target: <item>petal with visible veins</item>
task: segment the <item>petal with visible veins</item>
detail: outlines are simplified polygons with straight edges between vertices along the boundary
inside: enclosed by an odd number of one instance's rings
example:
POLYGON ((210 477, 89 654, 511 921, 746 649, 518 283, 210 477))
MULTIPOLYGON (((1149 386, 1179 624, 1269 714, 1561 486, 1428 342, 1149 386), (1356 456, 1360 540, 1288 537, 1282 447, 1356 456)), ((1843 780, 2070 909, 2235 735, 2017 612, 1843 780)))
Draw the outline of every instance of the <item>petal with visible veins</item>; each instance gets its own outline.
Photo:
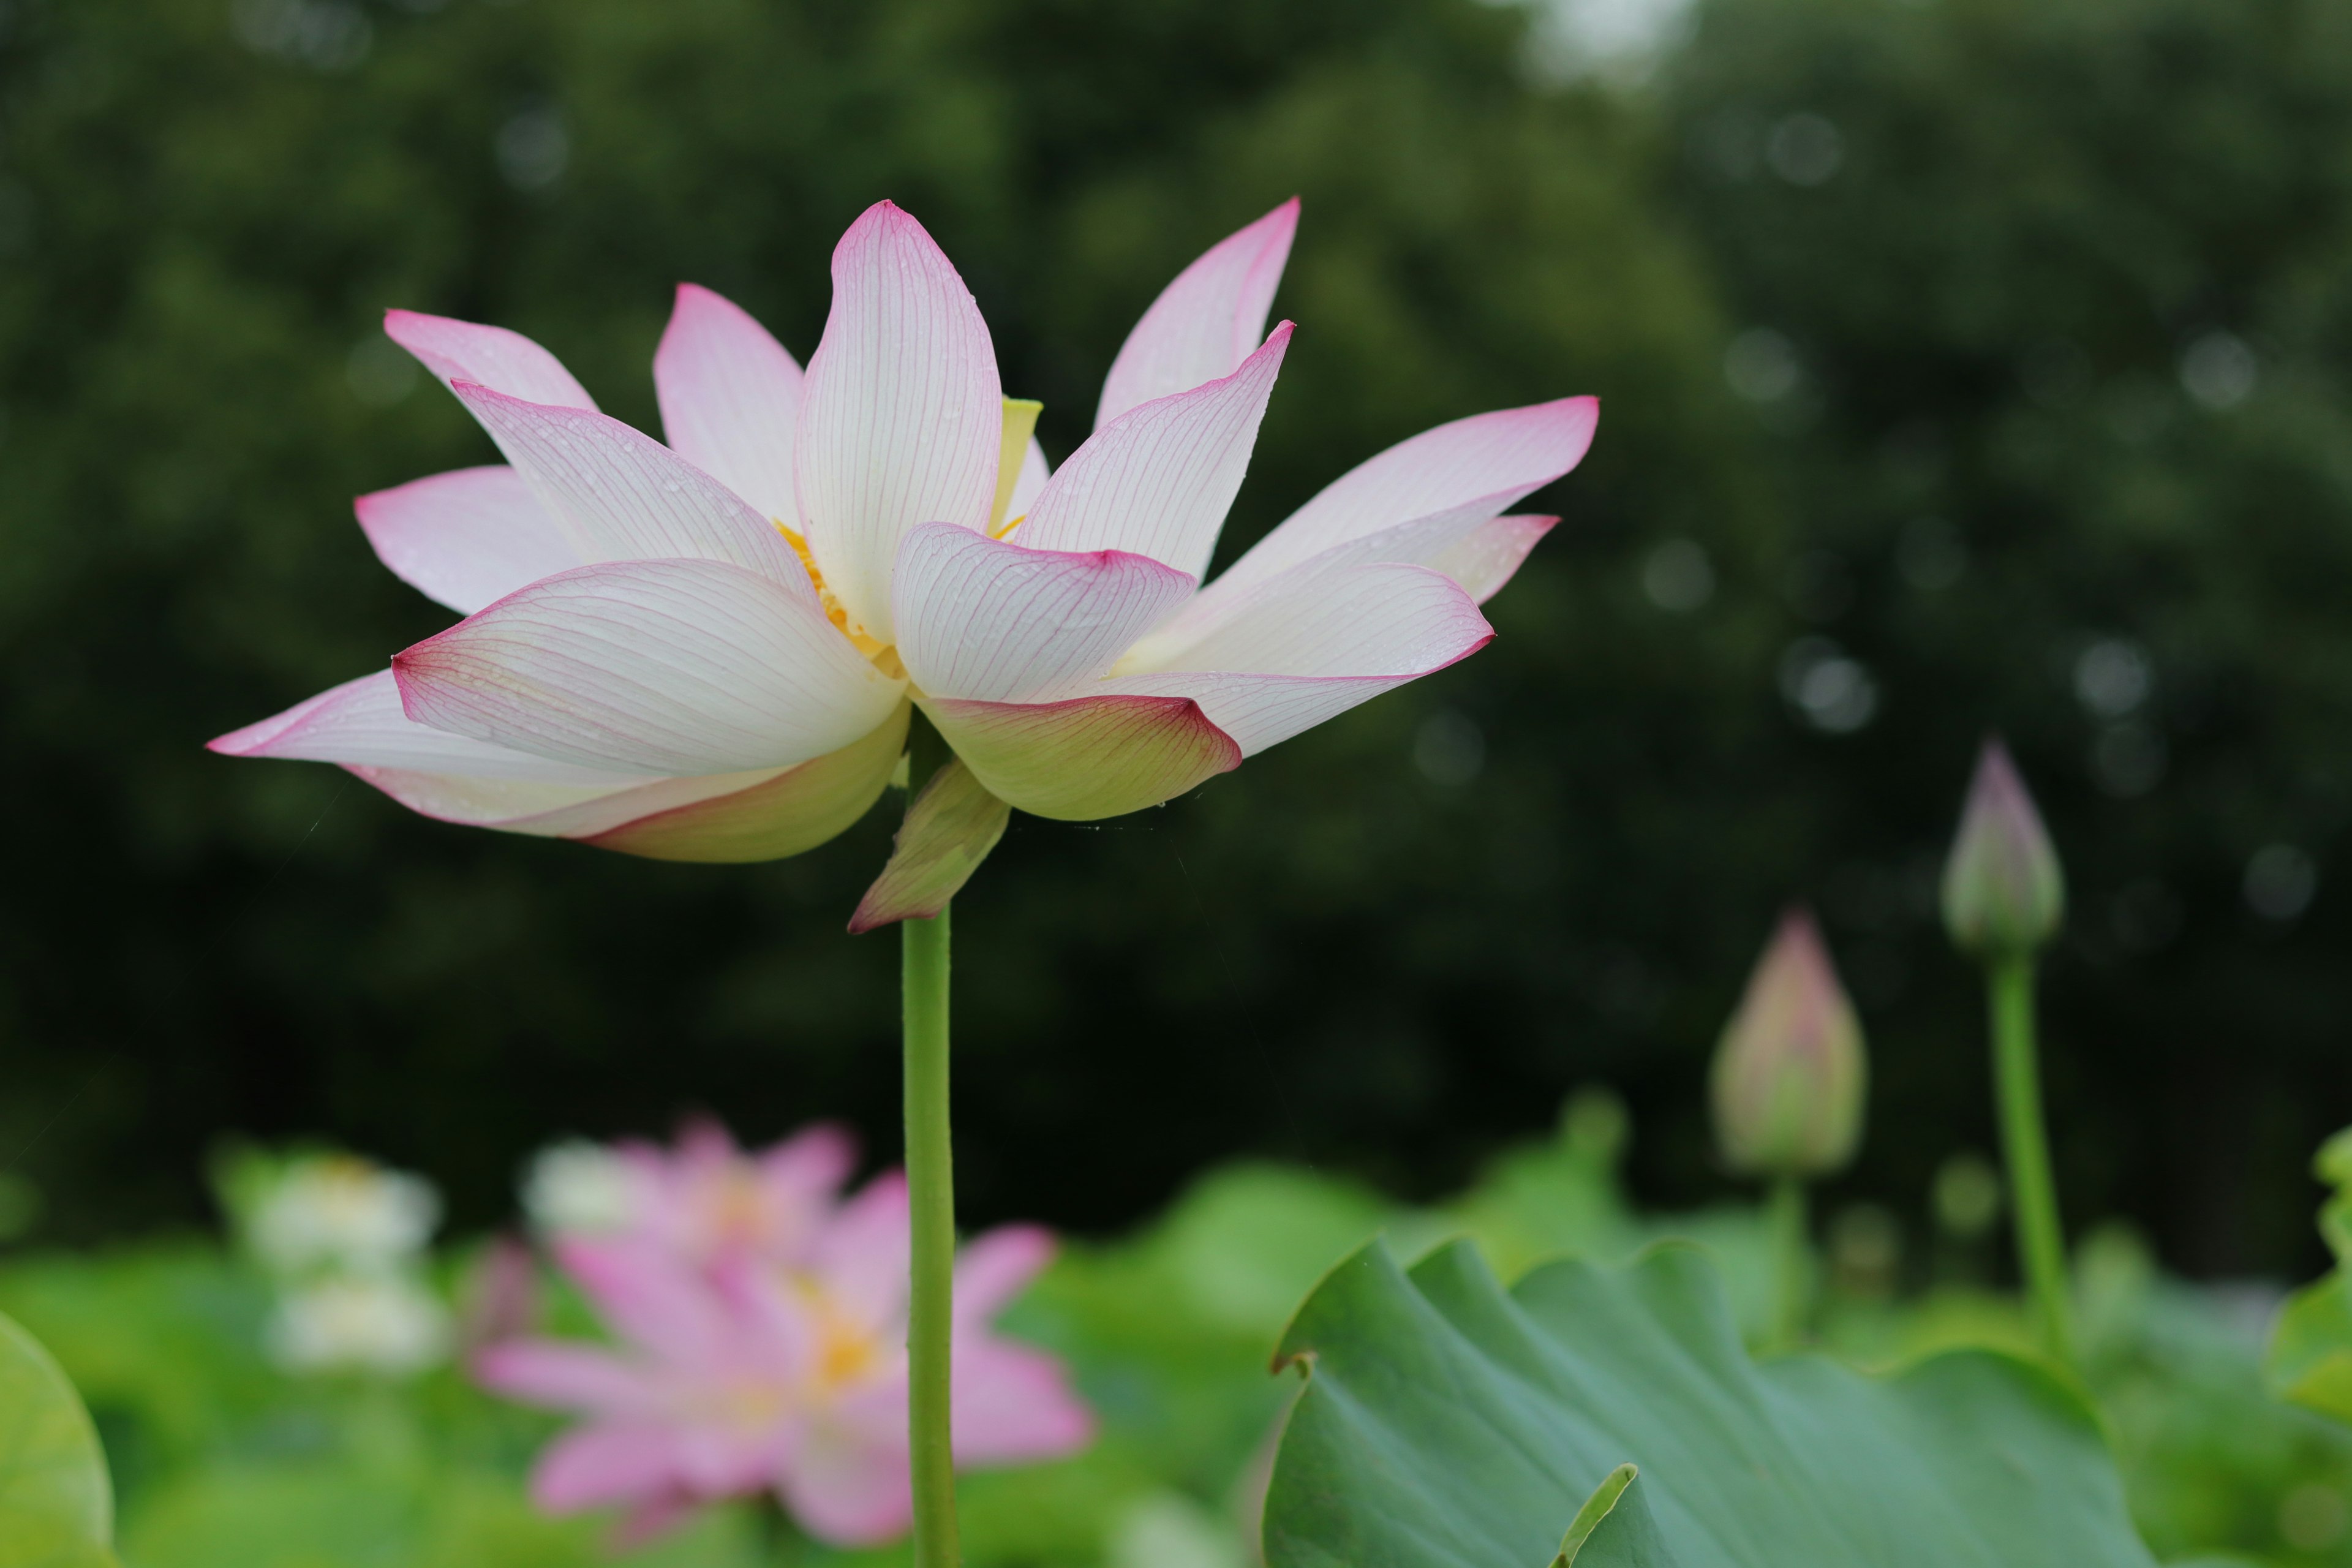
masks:
POLYGON ((829 587, 860 627, 882 643, 893 642, 888 579, 903 534, 919 524, 939 521, 983 531, 994 499, 1003 405, 992 341, 976 304, 951 264, 918 222, 892 203, 869 207, 845 235, 834 253, 832 309, 803 385, 793 463, 803 531, 829 587))
POLYGON ((1097 412, 1096 428, 1102 428, 1137 406, 1230 374, 1257 344, 1295 236, 1299 205, 1295 197, 1210 248, 1178 275, 1146 310, 1121 347, 1106 379, 1097 412))
POLYGON ((1054 819, 1084 821, 1112 816, 1160 804, 1238 765, 1244 753, 1234 742, 1184 696, 1152 693, 1086 697, 1034 705, 923 697, 919 704, 984 788, 1018 809, 1054 819))
POLYGON ((542 506, 523 477, 509 465, 491 465, 441 473, 358 498, 353 505, 360 524, 381 562, 402 580, 461 615, 471 613, 534 581, 586 563, 564 527, 542 506))
POLYGON ((803 381, 802 368, 763 327, 734 303, 697 284, 678 284, 674 310, 655 357, 654 376, 667 444, 681 456, 721 481, 769 520, 797 521, 791 459, 803 381))
POLYGON ((740 567, 711 561, 657 560, 584 567, 534 584, 394 657, 394 670, 408 715, 438 729, 585 767, 653 775, 698 775, 795 764, 838 750, 876 729, 897 708, 902 685, 857 655, 811 598, 740 567))
POLYGON ((1286 321, 1231 375, 1139 406, 1097 432, 1066 461, 1042 490, 1020 529, 1020 542, 1034 548, 1064 551, 1121 550, 1151 557, 1197 579, 1204 575, 1222 525, 1240 487, 1294 326, 1286 321))
POLYGON ((1109 669, 1128 647, 1191 595, 1195 579, 1144 556, 1108 549, 1076 553, 997 541, 949 523, 919 526, 905 537, 892 584, 899 656, 917 687, 932 696, 1022 701, 1066 696, 1109 669))
POLYGON ((395 309, 385 311, 384 331, 446 385, 458 381, 470 382, 526 401, 593 411, 593 400, 552 353, 526 336, 503 328, 395 309))
POLYGON ((518 782, 576 793, 564 797, 539 796, 551 804, 567 804, 591 794, 642 784, 644 779, 628 772, 558 761, 416 722, 406 715, 394 672, 388 669, 336 686, 278 714, 212 740, 207 749, 228 755, 269 757, 460 775, 472 779, 518 782))

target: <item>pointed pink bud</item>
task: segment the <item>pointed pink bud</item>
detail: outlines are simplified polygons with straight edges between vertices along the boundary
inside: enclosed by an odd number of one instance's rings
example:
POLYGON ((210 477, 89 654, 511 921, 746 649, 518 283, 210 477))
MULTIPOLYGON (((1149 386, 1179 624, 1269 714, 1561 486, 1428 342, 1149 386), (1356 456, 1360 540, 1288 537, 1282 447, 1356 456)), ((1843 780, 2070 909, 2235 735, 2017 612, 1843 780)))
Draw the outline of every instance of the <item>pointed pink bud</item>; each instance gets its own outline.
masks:
POLYGON ((2064 906, 2063 876, 2054 849, 2024 784, 2000 741, 1989 737, 1984 745, 1943 878, 1942 900, 1946 930, 1963 950, 1988 958, 2028 955, 2047 942, 2060 926, 2064 906))
POLYGON ((1859 1140, 1866 1072, 1861 1027, 1810 913, 1797 907, 1785 913, 1717 1047, 1711 1084, 1718 1143, 1734 1171, 1779 1176, 1814 1176, 1836 1171, 1849 1161, 1859 1140))

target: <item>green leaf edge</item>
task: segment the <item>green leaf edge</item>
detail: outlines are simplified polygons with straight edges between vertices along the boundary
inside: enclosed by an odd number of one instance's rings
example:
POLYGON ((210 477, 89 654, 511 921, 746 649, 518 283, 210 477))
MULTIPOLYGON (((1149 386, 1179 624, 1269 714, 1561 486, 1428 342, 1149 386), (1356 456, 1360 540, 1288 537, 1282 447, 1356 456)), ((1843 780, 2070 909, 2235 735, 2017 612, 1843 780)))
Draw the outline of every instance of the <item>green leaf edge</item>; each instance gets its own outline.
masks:
MULTIPOLYGON (((42 1396, 55 1401, 68 1415, 90 1472, 94 1494, 89 1517, 82 1521, 88 1538, 69 1544, 65 1554, 41 1558, 40 1568, 121 1568, 112 1546, 113 1498, 110 1475, 100 1439, 86 1406, 67 1373, 41 1342, 6 1313, 0 1313, 0 1356, 18 1359, 28 1370, 42 1396)), ((6 1563, 6 1542, 0 1540, 0 1563, 6 1563)), ((0 1526, 8 1521, 0 1513, 0 1526)))

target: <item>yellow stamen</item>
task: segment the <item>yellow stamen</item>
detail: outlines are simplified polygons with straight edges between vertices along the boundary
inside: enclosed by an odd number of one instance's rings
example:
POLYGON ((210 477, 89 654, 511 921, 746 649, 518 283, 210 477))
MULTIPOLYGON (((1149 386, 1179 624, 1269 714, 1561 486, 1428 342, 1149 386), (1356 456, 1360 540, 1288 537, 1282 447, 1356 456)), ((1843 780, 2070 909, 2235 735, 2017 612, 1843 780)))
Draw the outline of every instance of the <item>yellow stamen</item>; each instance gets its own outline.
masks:
MULTIPOLYGON (((809 574, 828 618, 868 658, 881 664, 880 655, 889 654, 891 666, 898 666, 896 651, 852 621, 845 606, 827 585, 824 574, 803 536, 780 520, 772 520, 777 530, 794 551, 809 574)), ((904 674, 902 665, 894 669, 886 665, 886 673, 904 674)))

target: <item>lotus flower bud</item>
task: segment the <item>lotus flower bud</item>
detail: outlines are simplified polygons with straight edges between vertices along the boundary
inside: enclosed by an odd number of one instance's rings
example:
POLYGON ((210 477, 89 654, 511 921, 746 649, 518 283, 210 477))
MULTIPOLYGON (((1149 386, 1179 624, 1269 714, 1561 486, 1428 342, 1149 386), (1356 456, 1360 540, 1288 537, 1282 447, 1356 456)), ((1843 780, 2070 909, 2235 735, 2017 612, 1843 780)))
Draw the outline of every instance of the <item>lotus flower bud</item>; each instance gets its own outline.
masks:
POLYGON ((1860 1025, 1811 918, 1801 908, 1786 912, 1722 1038, 1712 1068, 1712 1093, 1718 1142, 1727 1162, 1736 1171, 1778 1176, 1812 1176, 1836 1171, 1850 1160, 1859 1138, 1866 1071, 1860 1025))
POLYGON ((1982 751, 1943 879, 1942 900, 1945 925, 1955 942, 1968 952, 1988 958, 2027 955, 2044 944, 2056 931, 2063 915, 2063 875, 2047 832, 2008 752, 1998 739, 1988 739, 1982 751))

